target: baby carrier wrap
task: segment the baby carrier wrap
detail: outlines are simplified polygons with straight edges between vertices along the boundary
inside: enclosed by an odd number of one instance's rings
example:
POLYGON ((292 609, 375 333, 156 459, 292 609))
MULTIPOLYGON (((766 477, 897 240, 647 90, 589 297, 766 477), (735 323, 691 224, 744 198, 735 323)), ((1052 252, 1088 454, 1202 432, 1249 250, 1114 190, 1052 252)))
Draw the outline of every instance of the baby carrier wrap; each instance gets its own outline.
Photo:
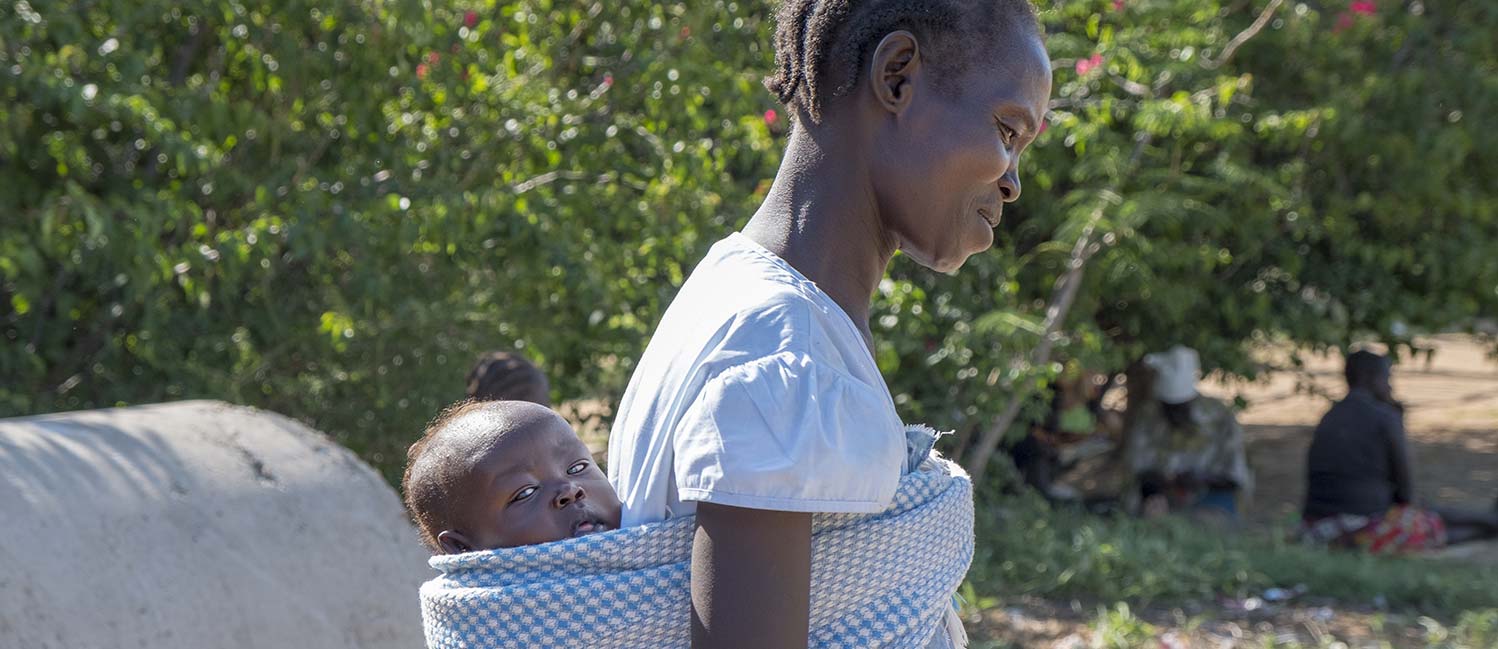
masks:
MULTIPOLYGON (((656 523, 538 545, 432 557, 430 566, 442 573, 420 589, 427 644, 432 649, 534 648, 538 647, 667 648, 690 646, 689 568, 695 518, 683 517, 656 523)), ((812 647, 924 648, 953 607, 953 596, 969 566, 974 546, 971 480, 954 464, 930 452, 930 432, 911 430, 912 444, 921 433, 927 436, 914 470, 903 476, 890 507, 876 514, 818 514, 813 517, 810 643, 812 647)))

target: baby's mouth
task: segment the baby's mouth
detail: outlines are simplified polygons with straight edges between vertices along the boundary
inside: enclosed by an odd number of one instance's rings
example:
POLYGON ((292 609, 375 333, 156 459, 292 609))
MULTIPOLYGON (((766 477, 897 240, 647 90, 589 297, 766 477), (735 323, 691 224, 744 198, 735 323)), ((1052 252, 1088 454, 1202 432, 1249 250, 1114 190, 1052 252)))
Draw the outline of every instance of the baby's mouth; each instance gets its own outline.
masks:
POLYGON ((602 521, 590 520, 583 520, 574 523, 572 530, 572 538, 608 531, 611 527, 602 521))

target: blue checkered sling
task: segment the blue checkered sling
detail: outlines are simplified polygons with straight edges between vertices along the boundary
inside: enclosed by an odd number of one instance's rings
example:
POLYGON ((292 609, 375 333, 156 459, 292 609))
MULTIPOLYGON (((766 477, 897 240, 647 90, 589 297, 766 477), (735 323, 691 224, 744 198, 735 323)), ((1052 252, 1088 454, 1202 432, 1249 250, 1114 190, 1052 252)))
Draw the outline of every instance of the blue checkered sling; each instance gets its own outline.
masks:
MULTIPOLYGON (((694 529, 693 517, 682 518, 539 545, 433 557, 429 564, 441 573, 419 590, 429 649, 536 648, 540 647, 659 648, 690 647, 689 566, 694 529)), ((814 647, 883 648, 925 648, 951 611, 953 597, 971 561, 974 540, 971 482, 958 466, 930 452, 915 470, 903 476, 891 506, 878 514, 817 514, 813 519, 810 644, 814 647)))

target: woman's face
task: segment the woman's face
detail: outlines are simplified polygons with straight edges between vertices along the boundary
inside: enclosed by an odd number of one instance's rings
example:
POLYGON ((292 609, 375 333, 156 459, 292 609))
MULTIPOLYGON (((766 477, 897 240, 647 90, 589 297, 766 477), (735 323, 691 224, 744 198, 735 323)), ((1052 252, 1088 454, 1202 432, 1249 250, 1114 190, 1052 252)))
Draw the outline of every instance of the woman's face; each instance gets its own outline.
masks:
POLYGON ((881 129, 875 173, 875 190, 886 229, 897 237, 899 248, 923 266, 942 272, 954 272, 970 256, 989 248, 1004 205, 1020 196, 1018 164, 1021 153, 1039 133, 1051 91, 1051 66, 1040 37, 1012 28, 1009 42, 993 44, 991 60, 972 63, 960 78, 943 80, 953 88, 937 88, 932 69, 912 80, 915 93, 908 108, 881 129))

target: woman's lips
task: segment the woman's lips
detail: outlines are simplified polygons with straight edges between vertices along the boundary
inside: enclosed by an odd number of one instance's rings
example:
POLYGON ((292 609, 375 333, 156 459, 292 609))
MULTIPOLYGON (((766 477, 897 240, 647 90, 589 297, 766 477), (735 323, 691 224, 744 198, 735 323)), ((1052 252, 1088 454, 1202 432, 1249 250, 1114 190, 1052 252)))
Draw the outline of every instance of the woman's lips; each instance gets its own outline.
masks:
POLYGON ((1000 213, 990 211, 986 209, 979 209, 978 212, 979 216, 992 227, 998 227, 1001 219, 1000 213))

